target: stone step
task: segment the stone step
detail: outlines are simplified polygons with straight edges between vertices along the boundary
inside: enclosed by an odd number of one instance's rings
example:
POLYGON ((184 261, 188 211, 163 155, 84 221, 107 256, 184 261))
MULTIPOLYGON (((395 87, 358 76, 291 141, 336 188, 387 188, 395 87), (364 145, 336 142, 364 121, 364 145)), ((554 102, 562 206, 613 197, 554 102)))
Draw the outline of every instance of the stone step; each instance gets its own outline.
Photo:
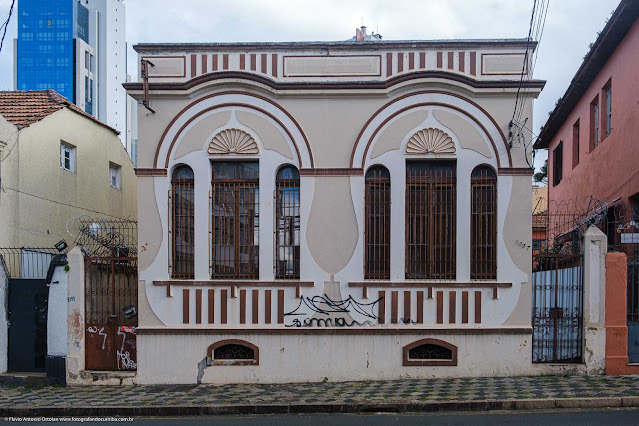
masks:
POLYGON ((48 386, 46 375, 44 372, 40 373, 22 372, 11 372, 0 374, 0 386, 48 386))

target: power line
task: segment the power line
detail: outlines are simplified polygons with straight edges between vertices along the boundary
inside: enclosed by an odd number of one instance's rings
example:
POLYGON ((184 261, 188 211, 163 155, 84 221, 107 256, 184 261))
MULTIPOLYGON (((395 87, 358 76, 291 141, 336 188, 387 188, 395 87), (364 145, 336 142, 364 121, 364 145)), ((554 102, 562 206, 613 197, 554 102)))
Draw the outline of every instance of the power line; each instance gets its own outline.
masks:
MULTIPOLYGON (((541 38, 542 38, 549 4, 549 0, 541 0, 541 4, 537 11, 539 11, 534 38, 537 42, 537 46, 531 60, 528 75, 528 80, 531 79, 535 69, 540 48, 541 38)), ((524 92, 523 99, 520 110, 517 115, 515 121, 517 122, 521 122, 521 116, 523 113, 524 106, 527 100, 532 96, 529 92, 524 92)))
MULTIPOLYGON (((547 8, 548 0, 540 0, 539 6, 533 8, 533 25, 529 32, 533 35, 529 35, 530 41, 537 40, 537 46, 533 53, 529 54, 527 51, 522 69, 522 82, 526 78, 526 80, 530 80, 533 74, 537 56, 539 51, 539 38, 542 31, 542 18, 545 22, 545 14, 544 12, 547 8), (524 77, 523 71, 528 67, 526 75, 528 77, 524 77)), ((516 105, 516 109, 514 121, 520 121, 527 101, 531 95, 529 91, 523 93, 518 105, 516 105)))
POLYGON ((532 79, 539 52, 539 47, 545 26, 546 19, 550 0, 534 0, 531 16, 529 30, 521 75, 513 112, 513 117, 509 125, 509 142, 511 147, 515 145, 515 142, 524 149, 526 161, 531 168, 534 168, 535 154, 534 149, 532 152, 532 164, 529 160, 527 153, 532 143, 533 139, 536 135, 531 129, 526 126, 528 118, 522 119, 528 100, 532 97, 532 93, 528 90, 522 91, 524 79, 528 81, 532 79), (533 136, 530 141, 526 141, 523 128, 530 131, 533 136), (537 43, 536 49, 531 54, 530 49, 530 44, 534 39, 537 43))
POLYGON ((107 216, 119 219, 124 219, 124 218, 103 212, 98 211, 62 202, 54 200, 49 199, 44 197, 33 194, 8 187, 2 187, 3 190, 10 190, 21 194, 26 195, 56 204, 62 205, 68 207, 80 209, 90 212, 107 216))
POLYGON ((0 40, 0 53, 2 50, 3 44, 5 39, 9 23, 14 9, 15 1, 16 0, 13 0, 11 5, 10 7, 9 14, 5 22, 1 25, 0 26, 0 30, 3 30, 3 34, 1 39, 0 40))
POLYGON ((533 7, 530 20, 529 31, 526 44, 526 49, 522 66, 521 77, 516 97, 515 107, 513 113, 512 120, 514 120, 518 107, 518 103, 521 90, 523 84, 524 72, 526 69, 526 64, 528 61, 528 54, 531 37, 533 26, 537 1, 538 0, 533 0, 533 7))

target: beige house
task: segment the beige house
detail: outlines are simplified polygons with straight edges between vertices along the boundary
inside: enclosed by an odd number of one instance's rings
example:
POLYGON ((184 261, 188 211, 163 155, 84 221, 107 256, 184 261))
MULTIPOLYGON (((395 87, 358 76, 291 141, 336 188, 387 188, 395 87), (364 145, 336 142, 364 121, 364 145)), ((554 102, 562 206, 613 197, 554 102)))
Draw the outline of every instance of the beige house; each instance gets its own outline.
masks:
POLYGON ((84 215, 95 217, 137 219, 136 185, 133 164, 118 137, 117 131, 83 112, 65 98, 53 91, 37 91, 0 92, 0 247, 52 247, 59 241, 73 239, 66 231, 67 219, 84 215))
POLYGON ((381 41, 361 37, 345 42, 278 43, 147 44, 135 46, 142 64, 141 82, 124 84, 129 94, 139 100, 138 202, 139 210, 139 280, 137 344, 137 383, 195 383, 332 381, 465 376, 508 376, 562 371, 585 372, 584 364, 565 368, 533 362, 539 340, 531 322, 532 286, 531 249, 531 157, 530 134, 521 123, 531 122, 532 105, 545 83, 532 77, 528 59, 536 44, 523 40, 381 41), (518 112, 512 121, 517 98, 518 112))

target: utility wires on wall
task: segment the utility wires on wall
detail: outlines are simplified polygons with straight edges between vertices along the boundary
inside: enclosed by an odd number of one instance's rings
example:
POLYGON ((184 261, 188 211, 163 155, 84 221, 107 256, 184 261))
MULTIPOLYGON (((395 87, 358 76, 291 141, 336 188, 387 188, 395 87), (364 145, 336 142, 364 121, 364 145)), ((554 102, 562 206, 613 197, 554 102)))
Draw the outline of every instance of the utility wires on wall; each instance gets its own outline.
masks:
POLYGON ((528 124, 529 117, 522 119, 526 105, 531 95, 528 91, 522 91, 524 81, 529 81, 532 77, 536 64, 539 51, 539 47, 543 33, 550 0, 533 0, 533 4, 526 47, 519 86, 517 92, 512 118, 509 127, 509 144, 511 147, 516 146, 522 146, 526 153, 526 160, 529 166, 533 169, 534 155, 534 151, 532 161, 529 160, 527 153, 533 140, 526 141, 524 129, 531 131, 528 126, 532 127, 532 123, 528 124), (533 53, 531 48, 534 40, 537 40, 537 46, 533 53))

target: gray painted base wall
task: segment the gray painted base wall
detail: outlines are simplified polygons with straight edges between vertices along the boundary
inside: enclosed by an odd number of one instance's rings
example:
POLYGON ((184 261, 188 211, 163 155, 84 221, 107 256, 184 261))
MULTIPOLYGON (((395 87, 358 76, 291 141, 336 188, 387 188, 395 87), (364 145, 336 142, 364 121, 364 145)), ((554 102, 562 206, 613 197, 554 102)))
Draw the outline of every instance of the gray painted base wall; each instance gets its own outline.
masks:
POLYGON ((6 372, 8 367, 8 289, 8 279, 7 274, 1 261, 0 262, 0 373, 6 372))

